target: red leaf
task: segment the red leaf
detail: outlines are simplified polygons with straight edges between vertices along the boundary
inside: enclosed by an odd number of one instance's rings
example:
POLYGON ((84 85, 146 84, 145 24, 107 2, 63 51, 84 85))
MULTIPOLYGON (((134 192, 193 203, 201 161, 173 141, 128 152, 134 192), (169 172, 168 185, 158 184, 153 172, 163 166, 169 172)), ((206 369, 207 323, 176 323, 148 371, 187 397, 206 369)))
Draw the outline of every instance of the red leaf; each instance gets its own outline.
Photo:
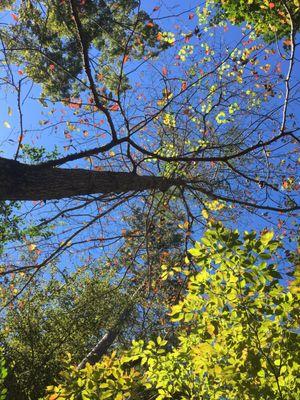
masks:
POLYGON ((194 13, 190 13, 188 17, 190 21, 191 20, 194 18, 194 13))
POLYGON ((165 66, 164 68, 163 66, 162 71, 163 76, 167 76, 168 72, 167 68, 165 66))
POLYGON ((50 70, 53 71, 55 70, 55 65, 54 64, 50 64, 49 67, 50 70))
POLYGON ((272 2, 269 3, 269 8, 272 9, 275 7, 275 4, 272 2))
POLYGON ((71 139, 72 138, 71 134, 67 131, 66 132, 65 130, 64 135, 66 139, 71 139))
POLYGON ((19 70, 17 71, 19 75, 23 75, 23 71, 21 70, 19 70))
POLYGON ((156 6, 153 8, 153 12, 158 11, 160 8, 160 6, 156 6))
POLYGON ((109 110, 110 108, 110 111, 118 111, 119 110, 119 106, 116 102, 114 105, 110 106, 109 110))
POLYGON ((283 182, 282 186, 285 188, 288 188, 289 184, 287 181, 283 181, 283 182))
POLYGON ((146 25, 146 26, 152 28, 150 27, 154 27, 154 26, 153 22, 149 21, 146 25))
POLYGON ((190 35, 186 35, 184 39, 185 44, 186 43, 189 43, 191 38, 191 36, 190 35))
POLYGON ((277 73, 281 73, 282 69, 281 68, 281 64, 279 61, 276 65, 276 71, 277 73))

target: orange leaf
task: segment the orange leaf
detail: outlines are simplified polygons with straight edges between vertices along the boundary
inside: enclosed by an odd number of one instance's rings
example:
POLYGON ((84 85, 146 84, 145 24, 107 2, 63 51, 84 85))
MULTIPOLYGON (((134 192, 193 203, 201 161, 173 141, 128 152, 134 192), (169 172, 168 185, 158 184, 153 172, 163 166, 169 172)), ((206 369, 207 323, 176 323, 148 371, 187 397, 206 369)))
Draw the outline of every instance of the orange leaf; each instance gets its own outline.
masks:
POLYGON ((11 15, 14 21, 18 22, 19 20, 19 19, 18 15, 17 15, 13 13, 11 15))
POLYGON ((183 81, 181 85, 181 90, 183 91, 187 89, 187 82, 185 81, 183 81))
POLYGON ((287 181, 283 181, 282 185, 283 187, 283 188, 287 189, 289 186, 289 182, 287 181))
POLYGON ((292 44, 291 40, 290 39, 286 39, 283 43, 287 46, 291 46, 292 44))
POLYGON ((72 109, 77 109, 81 107, 82 105, 82 100, 79 98, 80 99, 72 98, 71 97, 69 107, 72 109))

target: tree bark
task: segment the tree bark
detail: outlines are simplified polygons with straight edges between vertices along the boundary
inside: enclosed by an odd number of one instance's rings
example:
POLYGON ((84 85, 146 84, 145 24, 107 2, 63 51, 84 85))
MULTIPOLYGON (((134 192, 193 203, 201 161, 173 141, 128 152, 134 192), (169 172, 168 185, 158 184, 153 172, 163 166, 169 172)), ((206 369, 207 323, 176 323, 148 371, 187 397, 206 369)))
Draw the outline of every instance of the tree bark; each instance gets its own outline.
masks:
POLYGON ((119 318, 117 322, 99 341, 96 345, 87 355, 80 363, 77 367, 79 369, 83 369, 87 363, 93 365, 101 360, 102 356, 105 355, 118 336, 122 329, 124 323, 129 312, 131 307, 127 307, 122 313, 119 318))
POLYGON ((106 354, 113 343, 121 332, 129 316, 135 305, 136 298, 140 291, 144 289, 146 281, 143 281, 138 287, 133 294, 129 302, 118 317, 116 322, 114 324, 102 338, 98 342, 94 347, 78 365, 77 368, 82 370, 86 365, 88 363, 93 365, 101 360, 102 356, 106 354))
POLYGON ((174 180, 153 176, 142 176, 131 173, 122 172, 100 171, 94 171, 82 169, 72 169, 54 168, 36 165, 29 165, 0 157, 0 200, 47 200, 67 198, 73 196, 93 194, 125 193, 132 191, 142 191, 150 189, 156 189, 161 191, 165 191, 170 187, 179 183, 174 180))

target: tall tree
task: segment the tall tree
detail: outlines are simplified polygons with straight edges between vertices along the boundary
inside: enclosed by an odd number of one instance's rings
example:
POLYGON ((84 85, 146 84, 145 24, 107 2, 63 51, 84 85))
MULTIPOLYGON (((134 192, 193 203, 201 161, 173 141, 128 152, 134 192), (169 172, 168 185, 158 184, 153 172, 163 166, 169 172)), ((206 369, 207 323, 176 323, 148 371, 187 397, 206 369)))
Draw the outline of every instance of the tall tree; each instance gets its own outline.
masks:
MULTIPOLYGON (((9 1, 1 2, 0 8, 5 22, 0 28, 2 64, 1 71, 1 84, 8 94, 8 115, 3 127, 11 134, 1 148, 0 169, 0 196, 3 225, 1 229, 1 278, 10 289, 7 296, 2 296, 2 312, 7 306, 16 307, 17 300, 37 277, 47 277, 47 266, 55 263, 72 269, 78 259, 84 265, 107 251, 117 263, 127 250, 136 252, 126 277, 137 278, 137 286, 146 275, 150 295, 141 299, 147 307, 155 297, 152 284, 158 282, 158 268, 164 243, 171 247, 170 256, 177 252, 173 245, 178 227, 186 242, 193 241, 193 234, 215 216, 238 220, 244 211, 255 213, 274 222, 274 211, 293 218, 299 208, 297 201, 298 180, 297 176, 299 119, 296 110, 299 99, 299 88, 296 71, 298 60, 297 13, 293 14, 287 6, 282 43, 271 44, 256 34, 262 33, 247 25, 239 30, 232 28, 225 19, 218 19, 218 11, 209 0, 206 6, 183 11, 173 16, 158 6, 146 11, 147 3, 130 0, 43 0, 9 1), (124 234, 124 230, 132 230, 131 217, 143 227, 141 235, 124 234), (14 287, 15 273, 25 273, 22 286, 14 287), (171 215, 172 223, 162 217, 165 213, 171 215), (145 269, 141 274, 138 269, 139 264, 145 269)), ((178 282, 174 279, 166 289, 158 300, 174 296, 178 282)), ((169 280, 173 271, 165 270, 169 280)))

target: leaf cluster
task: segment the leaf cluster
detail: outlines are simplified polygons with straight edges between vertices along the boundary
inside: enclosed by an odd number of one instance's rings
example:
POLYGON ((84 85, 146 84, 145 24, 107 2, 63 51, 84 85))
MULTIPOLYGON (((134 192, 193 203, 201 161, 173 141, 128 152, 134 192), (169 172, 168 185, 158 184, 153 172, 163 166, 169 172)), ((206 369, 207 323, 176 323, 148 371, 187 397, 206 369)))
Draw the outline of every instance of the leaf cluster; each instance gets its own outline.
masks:
POLYGON ((296 34, 300 27, 300 5, 299 0, 286 1, 277 1, 271 2, 268 0, 264 1, 254 0, 214 0, 207 3, 213 3, 219 7, 219 12, 217 12, 217 20, 222 20, 227 19, 234 24, 241 24, 246 22, 252 25, 258 35, 263 36, 264 40, 270 43, 282 38, 289 38, 291 34, 291 28, 293 25, 293 34, 296 34))
POLYGON ((236 231, 230 231, 220 225, 209 230, 190 252, 200 270, 195 274, 190 274, 188 290, 183 300, 171 308, 170 317, 177 326, 177 344, 170 344, 167 338, 158 337, 154 340, 146 341, 134 341, 130 349, 117 355, 115 352, 94 366, 87 365, 85 369, 78 371, 76 367, 69 367, 62 374, 60 382, 57 386, 48 388, 47 400, 62 399, 172 399, 276 399, 297 399, 299 394, 297 387, 298 359, 299 349, 297 343, 297 295, 280 284, 281 277, 273 260, 279 250, 280 243, 273 239, 273 233, 269 231, 258 237, 254 232, 246 233, 242 236, 236 231))

